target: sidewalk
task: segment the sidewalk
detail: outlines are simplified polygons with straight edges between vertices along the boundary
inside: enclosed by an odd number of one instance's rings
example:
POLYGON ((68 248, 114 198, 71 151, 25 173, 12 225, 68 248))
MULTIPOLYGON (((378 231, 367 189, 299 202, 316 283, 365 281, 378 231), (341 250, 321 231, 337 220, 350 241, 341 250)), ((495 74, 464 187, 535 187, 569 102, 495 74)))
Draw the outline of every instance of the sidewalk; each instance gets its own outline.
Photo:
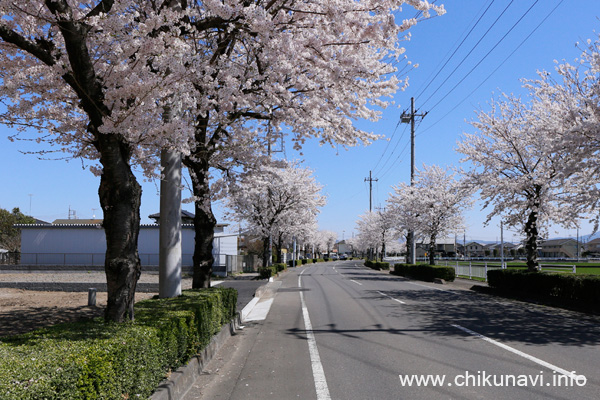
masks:
POLYGON ((306 346, 306 339, 303 334, 302 311, 297 284, 297 274, 287 272, 267 285, 262 292, 261 297, 244 322, 244 328, 229 338, 227 343, 204 369, 187 394, 180 400, 219 399, 236 400, 259 399, 307 399, 315 400, 316 396, 310 358, 306 346), (264 320, 260 322, 251 321, 261 308, 271 302, 268 318, 263 309, 264 320), (272 301, 277 296, 277 302, 272 301))

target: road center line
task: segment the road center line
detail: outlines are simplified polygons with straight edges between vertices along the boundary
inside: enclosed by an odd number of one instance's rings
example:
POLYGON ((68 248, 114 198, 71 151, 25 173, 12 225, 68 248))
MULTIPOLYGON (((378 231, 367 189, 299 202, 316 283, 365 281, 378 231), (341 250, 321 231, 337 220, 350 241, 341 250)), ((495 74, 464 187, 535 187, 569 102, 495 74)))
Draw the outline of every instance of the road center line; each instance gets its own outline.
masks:
MULTIPOLYGON (((301 304, 309 351, 317 396, 317 400, 331 400, 322 364, 321 363, 317 345, 309 315, 302 291, 300 293, 301 304)), ((307 270, 303 270, 298 277, 298 287, 302 287, 301 282, 301 275, 307 270)))
POLYGON ((552 370, 576 380, 583 375, 576 375, 574 371, 568 371, 554 365, 518 350, 483 335, 461 326, 460 325, 452 324, 452 326, 465 332, 504 349, 515 354, 527 359, 552 370))
POLYGON ((351 279, 350 281, 356 284, 361 285, 363 284, 361 283, 351 279))
POLYGON ((390 298, 390 299, 402 304, 406 304, 406 303, 400 300, 395 298, 380 291, 378 291, 378 293, 386 297, 390 298))

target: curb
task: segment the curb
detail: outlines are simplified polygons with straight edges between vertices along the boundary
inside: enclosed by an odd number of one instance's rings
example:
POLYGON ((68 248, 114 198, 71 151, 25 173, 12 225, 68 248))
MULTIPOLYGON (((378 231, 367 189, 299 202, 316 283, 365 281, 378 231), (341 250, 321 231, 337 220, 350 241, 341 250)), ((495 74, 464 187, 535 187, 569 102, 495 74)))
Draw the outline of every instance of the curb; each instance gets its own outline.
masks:
POLYGON ((237 333, 236 331, 242 329, 239 312, 228 324, 224 325, 219 333, 212 338, 208 346, 203 349, 200 354, 193 357, 188 364, 179 368, 171 374, 169 378, 161 383, 149 399, 152 400, 178 400, 184 397, 198 377, 202 374, 202 370, 229 338, 237 333))

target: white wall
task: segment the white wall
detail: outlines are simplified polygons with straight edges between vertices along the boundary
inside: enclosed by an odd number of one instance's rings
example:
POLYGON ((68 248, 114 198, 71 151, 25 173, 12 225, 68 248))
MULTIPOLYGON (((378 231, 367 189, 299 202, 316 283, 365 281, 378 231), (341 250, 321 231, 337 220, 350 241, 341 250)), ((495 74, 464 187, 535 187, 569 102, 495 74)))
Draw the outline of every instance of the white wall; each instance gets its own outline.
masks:
MULTIPOLYGON (((21 227, 21 264, 103 265, 106 248, 105 231, 100 226, 94 225, 64 225, 60 226, 46 225, 32 225, 25 227, 21 227)), ((159 237, 159 225, 141 225, 138 242, 138 250, 142 265, 158 265, 159 237)), ((215 258, 215 265, 220 265, 220 255, 237 255, 237 236, 223 235, 222 229, 216 229, 213 245, 213 254, 215 258)), ((194 240, 195 236, 193 226, 187 225, 182 228, 182 266, 189 266, 193 265, 194 240)), ((221 263, 225 264, 225 256, 221 263)))

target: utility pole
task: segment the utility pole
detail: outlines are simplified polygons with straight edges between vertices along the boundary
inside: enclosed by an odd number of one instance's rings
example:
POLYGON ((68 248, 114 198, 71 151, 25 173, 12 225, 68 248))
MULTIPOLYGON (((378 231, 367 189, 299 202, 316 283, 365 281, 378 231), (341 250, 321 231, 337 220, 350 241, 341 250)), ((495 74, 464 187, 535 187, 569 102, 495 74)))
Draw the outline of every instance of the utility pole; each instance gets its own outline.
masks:
POLYGON ((369 181, 369 187, 370 191, 369 198, 369 211, 372 211, 372 182, 374 181, 378 181, 378 179, 377 178, 373 179, 372 176, 372 171, 369 171, 369 177, 364 179, 365 183, 367 181, 369 181))
POLYGON ((501 232, 501 267, 503 270, 504 266, 504 242, 503 227, 503 223, 502 220, 500 224, 501 232))
MULTIPOLYGON (((403 112, 401 116, 401 123, 411 123, 411 176, 410 185, 413 186, 414 184, 415 156, 415 117, 419 117, 424 118, 427 114, 427 112, 423 114, 416 114, 415 112, 414 97, 411 97, 411 109, 410 114, 403 112)), ((414 238, 414 231, 408 231, 407 244, 407 251, 409 251, 409 258, 408 263, 412 264, 416 264, 416 246, 414 238)))

